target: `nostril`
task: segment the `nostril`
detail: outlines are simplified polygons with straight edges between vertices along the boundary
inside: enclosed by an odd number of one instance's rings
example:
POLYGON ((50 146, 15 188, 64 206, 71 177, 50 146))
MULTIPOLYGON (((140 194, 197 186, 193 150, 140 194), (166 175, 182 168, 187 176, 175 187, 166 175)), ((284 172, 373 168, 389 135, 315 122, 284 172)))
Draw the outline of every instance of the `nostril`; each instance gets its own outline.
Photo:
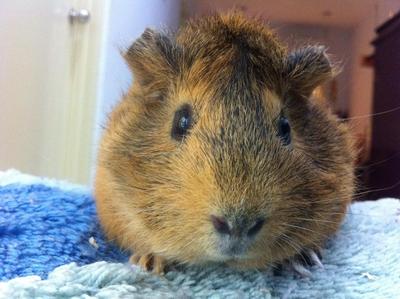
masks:
POLYGON ((247 236, 253 236, 257 234, 261 229, 263 226, 265 222, 265 220, 263 219, 258 219, 253 226, 249 229, 247 234, 249 235, 247 236))
POLYGON ((230 228, 228 223, 224 217, 220 217, 212 215, 211 216, 211 220, 216 231, 222 234, 229 234, 231 233, 230 228))

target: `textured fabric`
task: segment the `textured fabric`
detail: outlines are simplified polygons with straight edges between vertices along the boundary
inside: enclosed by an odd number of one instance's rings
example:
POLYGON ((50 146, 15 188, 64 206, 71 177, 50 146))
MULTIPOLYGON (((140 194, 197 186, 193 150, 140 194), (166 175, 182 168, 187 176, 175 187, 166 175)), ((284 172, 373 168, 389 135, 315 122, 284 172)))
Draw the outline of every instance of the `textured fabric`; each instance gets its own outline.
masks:
POLYGON ((193 298, 390 298, 400 298, 400 204, 398 200, 391 199, 353 204, 339 233, 328 242, 323 254, 324 269, 311 268, 312 278, 301 278, 290 272, 285 272, 280 276, 274 276, 270 271, 237 271, 220 266, 175 268, 163 277, 156 276, 127 265, 127 255, 105 241, 97 222, 93 200, 88 189, 63 183, 24 176, 15 172, 0 173, 0 279, 0 298, 193 298))
POLYGON ((88 192, 80 193, 72 191, 66 192, 56 187, 48 187, 44 185, 23 185, 13 184, 0 188, 0 280, 8 279, 18 276, 35 274, 44 278, 54 268, 63 264, 75 261, 79 264, 85 264, 101 260, 107 260, 120 261, 124 259, 120 251, 112 246, 105 246, 101 232, 95 216, 95 207, 92 198, 88 192), (91 237, 97 242, 98 250, 89 242, 91 237))

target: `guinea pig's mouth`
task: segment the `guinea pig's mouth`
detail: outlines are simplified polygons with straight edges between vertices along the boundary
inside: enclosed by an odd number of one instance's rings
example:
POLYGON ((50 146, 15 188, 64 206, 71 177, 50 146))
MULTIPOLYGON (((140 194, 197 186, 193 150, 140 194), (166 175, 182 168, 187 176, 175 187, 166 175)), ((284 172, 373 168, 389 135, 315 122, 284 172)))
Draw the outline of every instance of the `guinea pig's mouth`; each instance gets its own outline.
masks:
POLYGON ((254 255, 247 253, 243 253, 245 254, 229 254, 231 255, 225 254, 220 254, 216 256, 212 259, 213 262, 222 263, 234 264, 238 263, 243 264, 241 263, 246 263, 246 261, 254 260, 256 258, 254 255))
POLYGON ((238 261, 245 260, 249 259, 250 257, 247 255, 225 255, 227 256, 223 256, 223 258, 222 258, 224 262, 238 261))
POLYGON ((234 255, 216 254, 218 255, 214 255, 210 260, 211 262, 224 263, 234 262, 247 260, 251 258, 247 255, 234 255))
POLYGON ((250 244, 245 240, 241 238, 225 237, 227 238, 220 238, 216 245, 216 259, 223 262, 236 260, 244 260, 250 258, 250 254, 249 250, 250 244))

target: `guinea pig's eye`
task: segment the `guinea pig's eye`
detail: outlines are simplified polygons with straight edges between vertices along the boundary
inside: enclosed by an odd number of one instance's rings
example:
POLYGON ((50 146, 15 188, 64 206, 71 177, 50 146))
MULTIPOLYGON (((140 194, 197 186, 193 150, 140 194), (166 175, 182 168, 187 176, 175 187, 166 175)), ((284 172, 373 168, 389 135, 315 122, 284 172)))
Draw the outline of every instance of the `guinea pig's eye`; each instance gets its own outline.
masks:
POLYGON ((290 125, 288 119, 283 116, 282 115, 279 119, 278 124, 278 135, 281 139, 284 145, 289 145, 291 142, 291 130, 290 125))
POLYGON ((186 104, 179 109, 175 112, 175 114, 172 127, 171 135, 174 139, 179 141, 183 139, 187 134, 192 125, 192 110, 190 105, 186 104))

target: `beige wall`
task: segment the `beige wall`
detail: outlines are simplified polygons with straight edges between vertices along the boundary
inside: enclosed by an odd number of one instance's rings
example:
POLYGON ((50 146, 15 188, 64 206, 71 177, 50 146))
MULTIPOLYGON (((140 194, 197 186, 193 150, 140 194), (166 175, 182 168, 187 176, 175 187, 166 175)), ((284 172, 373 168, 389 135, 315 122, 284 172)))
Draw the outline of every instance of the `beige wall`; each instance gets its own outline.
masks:
MULTIPOLYGON (((0 5, 0 91, 0 169, 6 169, 12 167, 17 168, 23 171, 38 174, 42 160, 47 158, 41 148, 44 141, 43 130, 45 123, 43 112, 46 108, 48 97, 48 78, 54 78, 57 74, 56 69, 64 66, 62 61, 51 61, 51 50, 63 45, 64 40, 62 36, 58 39, 52 41, 52 27, 48 24, 58 18, 53 13, 54 9, 61 1, 54 1, 52 5, 45 1, 39 1, 33 5, 26 5, 26 1, 17 1, 2 1, 0 5)), ((64 28, 58 28, 61 32, 64 28)))

